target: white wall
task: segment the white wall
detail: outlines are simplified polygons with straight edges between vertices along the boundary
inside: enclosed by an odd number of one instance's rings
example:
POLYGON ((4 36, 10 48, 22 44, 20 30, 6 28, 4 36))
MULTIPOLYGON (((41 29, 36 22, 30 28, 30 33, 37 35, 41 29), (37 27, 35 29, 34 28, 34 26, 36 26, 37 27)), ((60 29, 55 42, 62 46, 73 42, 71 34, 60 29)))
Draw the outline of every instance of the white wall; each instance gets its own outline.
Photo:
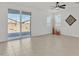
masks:
POLYGON ((32 13, 32 36, 42 35, 50 33, 47 31, 46 19, 48 15, 46 15, 46 14, 43 10, 42 12, 37 10, 34 10, 32 13))
POLYGON ((32 36, 36 36, 46 34, 50 33, 49 32, 47 29, 46 22, 46 17, 51 13, 49 13, 45 11, 43 11, 39 9, 28 6, 22 5, 24 4, 10 3, 0 3, 0 42, 3 41, 7 40, 8 38, 8 32, 7 28, 8 30, 7 24, 8 26, 8 21, 7 16, 8 18, 7 14, 8 12, 8 8, 19 10, 26 11, 27 12, 28 11, 32 12, 31 25, 31 30, 32 28, 31 32, 32 30, 32 36))
POLYGON ((1 7, 0 12, 0 42, 6 40, 7 38, 6 34, 7 36, 7 25, 6 21, 7 23, 6 16, 7 18, 6 13, 7 13, 3 5, 0 5, 0 9, 1 7))
POLYGON ((79 11, 78 13, 79 9, 79 4, 77 7, 76 5, 74 6, 75 5, 68 7, 66 10, 55 13, 56 14, 60 14, 62 19, 61 24, 61 32, 63 35, 67 35, 77 37, 79 37, 79 11), (73 26, 69 26, 66 22, 67 21, 65 21, 70 14, 76 19, 78 20, 73 24, 71 25, 73 26))

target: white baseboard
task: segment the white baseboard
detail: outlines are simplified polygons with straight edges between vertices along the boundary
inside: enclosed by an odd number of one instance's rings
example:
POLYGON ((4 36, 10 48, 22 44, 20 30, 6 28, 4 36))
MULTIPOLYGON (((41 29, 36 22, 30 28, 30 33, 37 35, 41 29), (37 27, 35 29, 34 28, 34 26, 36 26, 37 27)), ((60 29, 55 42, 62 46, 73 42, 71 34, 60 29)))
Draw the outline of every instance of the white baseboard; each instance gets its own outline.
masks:
POLYGON ((47 33, 49 34, 45 34, 33 36, 30 37, 39 37, 49 35, 51 35, 51 33, 47 33))
POLYGON ((79 38, 79 35, 75 35, 67 34, 61 34, 61 35, 73 37, 79 38))

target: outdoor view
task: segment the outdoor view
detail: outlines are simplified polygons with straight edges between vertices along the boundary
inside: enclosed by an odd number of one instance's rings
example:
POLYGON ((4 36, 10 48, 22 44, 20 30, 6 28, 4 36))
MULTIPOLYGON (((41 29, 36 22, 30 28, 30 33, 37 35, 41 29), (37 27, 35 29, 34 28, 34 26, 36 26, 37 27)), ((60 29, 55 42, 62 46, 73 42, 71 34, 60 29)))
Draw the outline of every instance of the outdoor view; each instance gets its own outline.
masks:
POLYGON ((8 12, 8 32, 9 36, 7 37, 16 37, 21 35, 22 36, 26 35, 30 35, 30 17, 31 17, 30 13, 26 12, 23 12, 19 13, 21 12, 17 10, 13 10, 9 9, 8 12))

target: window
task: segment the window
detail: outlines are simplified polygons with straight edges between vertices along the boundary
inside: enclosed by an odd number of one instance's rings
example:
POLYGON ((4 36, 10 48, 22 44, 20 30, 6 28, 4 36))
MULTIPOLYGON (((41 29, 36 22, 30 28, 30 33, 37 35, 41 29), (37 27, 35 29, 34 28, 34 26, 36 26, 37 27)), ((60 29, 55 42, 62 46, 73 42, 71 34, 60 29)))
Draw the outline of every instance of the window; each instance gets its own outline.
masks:
POLYGON ((47 18, 47 26, 49 27, 51 24, 51 17, 49 15, 47 18))
POLYGON ((51 30, 51 16, 48 16, 47 19, 46 23, 47 21, 47 29, 50 34, 51 30))
POLYGON ((55 20, 56 26, 61 26, 61 15, 55 15, 55 20))
POLYGON ((55 25, 54 29, 54 33, 57 35, 60 35, 60 31, 61 23, 61 15, 55 15, 55 24, 53 25, 55 25))

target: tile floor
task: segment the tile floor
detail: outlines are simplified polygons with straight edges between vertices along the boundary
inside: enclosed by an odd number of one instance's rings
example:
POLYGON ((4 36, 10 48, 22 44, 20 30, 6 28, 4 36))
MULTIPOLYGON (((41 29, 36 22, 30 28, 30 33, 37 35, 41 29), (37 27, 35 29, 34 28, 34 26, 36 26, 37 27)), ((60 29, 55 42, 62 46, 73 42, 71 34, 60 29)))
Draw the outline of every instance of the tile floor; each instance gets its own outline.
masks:
POLYGON ((11 41, 3 43, 0 43, 0 56, 79 56, 79 38, 72 37, 66 36, 55 36, 49 35, 46 35, 42 36, 29 38, 18 40, 11 41))

